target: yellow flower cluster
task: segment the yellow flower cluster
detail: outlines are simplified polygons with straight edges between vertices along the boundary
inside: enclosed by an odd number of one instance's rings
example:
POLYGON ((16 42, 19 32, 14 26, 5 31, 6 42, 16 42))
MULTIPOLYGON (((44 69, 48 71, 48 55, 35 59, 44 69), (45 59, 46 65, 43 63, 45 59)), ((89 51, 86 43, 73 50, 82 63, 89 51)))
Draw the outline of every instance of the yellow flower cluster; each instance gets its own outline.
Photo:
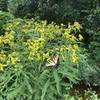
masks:
POLYGON ((63 35, 66 39, 66 40, 70 40, 70 42, 76 42, 76 40, 82 41, 83 39, 83 37, 80 33, 77 39, 74 35, 75 34, 69 34, 73 32, 73 28, 74 29, 76 30, 76 28, 79 32, 81 28, 82 28, 80 24, 77 22, 75 22, 74 25, 70 25, 70 24, 69 22, 68 27, 65 31, 63 35))
POLYGON ((3 62, 4 62, 4 61, 6 58, 6 56, 2 50, 0 53, 0 61, 3 62))
POLYGON ((6 56, 4 52, 2 50, 0 53, 0 69, 2 72, 7 65, 5 64, 6 62, 6 56))
POLYGON ((19 58, 17 57, 16 56, 16 52, 14 52, 8 55, 7 65, 8 64, 10 64, 14 65, 20 62, 19 58))
POLYGON ((4 43, 5 44, 11 44, 14 40, 14 32, 12 31, 10 32, 5 32, 5 35, 4 36, 0 36, 0 44, 4 43))
POLYGON ((73 63, 77 63, 76 62, 78 59, 77 55, 74 53, 73 53, 71 57, 71 60, 73 63))
POLYGON ((71 59, 70 57, 71 62, 76 63, 78 61, 78 57, 77 52, 79 48, 77 44, 73 44, 75 45, 68 45, 68 48, 67 48, 71 53, 71 59))
POLYGON ((32 39, 27 40, 27 43, 26 44, 30 50, 29 57, 28 57, 31 61, 33 58, 31 57, 35 56, 37 60, 40 60, 41 59, 41 55, 39 51, 44 47, 45 40, 42 38, 40 38, 36 40, 35 39, 31 40, 32 39))
POLYGON ((79 40, 82 41, 83 39, 83 37, 80 33, 79 35, 79 40))
POLYGON ((77 52, 79 48, 77 44, 76 45, 76 40, 81 40, 80 41, 84 38, 79 34, 78 39, 72 33, 74 30, 75 29, 79 30, 81 27, 79 23, 75 22, 74 25, 69 24, 68 26, 69 27, 64 29, 62 24, 61 26, 54 24, 56 23, 47 24, 47 22, 46 21, 42 21, 39 23, 34 20, 35 19, 29 20, 24 20, 17 19, 12 22, 8 23, 5 27, 5 34, 0 36, 0 48, 2 52, 0 54, 0 70, 2 70, 6 67, 5 66, 13 65, 14 66, 19 65, 17 64, 23 65, 23 59, 25 58, 26 61, 35 61, 33 62, 40 61, 45 61, 45 59, 50 59, 53 54, 55 54, 55 52, 61 55, 63 60, 64 58, 66 61, 65 57, 64 52, 67 52, 66 54, 67 56, 67 53, 69 58, 72 63, 76 63, 78 61, 78 57, 77 52), (7 50, 2 47, 7 45, 9 45, 9 47, 8 51, 6 51, 7 50), (20 55, 23 57, 25 57, 22 59, 20 59, 18 55, 20 55), (4 50, 6 53, 5 55, 4 50), (15 48, 12 48, 13 47, 15 48))
POLYGON ((77 30, 81 31, 80 30, 82 27, 78 22, 74 22, 74 26, 77 30))
POLYGON ((0 71, 3 71, 4 69, 7 65, 0 63, 0 71))

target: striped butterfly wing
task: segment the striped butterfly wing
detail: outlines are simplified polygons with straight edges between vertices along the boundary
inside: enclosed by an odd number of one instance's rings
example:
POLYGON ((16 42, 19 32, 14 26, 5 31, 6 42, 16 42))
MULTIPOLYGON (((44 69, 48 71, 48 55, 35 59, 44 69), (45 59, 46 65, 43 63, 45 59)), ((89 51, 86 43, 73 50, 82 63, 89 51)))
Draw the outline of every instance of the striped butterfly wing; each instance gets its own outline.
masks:
POLYGON ((58 55, 56 56, 52 59, 49 60, 46 64, 47 67, 53 67, 57 66, 58 62, 58 57, 59 59, 58 55))

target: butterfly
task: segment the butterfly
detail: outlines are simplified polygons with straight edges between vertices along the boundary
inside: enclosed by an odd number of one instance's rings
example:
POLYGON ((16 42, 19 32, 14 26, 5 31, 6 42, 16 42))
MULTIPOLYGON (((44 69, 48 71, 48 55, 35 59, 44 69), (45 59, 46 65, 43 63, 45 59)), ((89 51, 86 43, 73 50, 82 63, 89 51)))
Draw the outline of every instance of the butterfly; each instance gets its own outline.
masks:
POLYGON ((55 56, 51 59, 47 61, 46 66, 49 67, 57 67, 58 65, 59 60, 59 56, 57 55, 55 56))

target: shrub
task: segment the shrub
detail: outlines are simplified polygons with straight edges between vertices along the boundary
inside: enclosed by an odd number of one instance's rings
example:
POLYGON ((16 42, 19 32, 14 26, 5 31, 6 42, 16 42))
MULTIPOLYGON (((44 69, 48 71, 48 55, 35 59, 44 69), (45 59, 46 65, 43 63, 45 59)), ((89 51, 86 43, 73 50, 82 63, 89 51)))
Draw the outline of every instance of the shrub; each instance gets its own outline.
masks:
POLYGON ((78 30, 79 31, 81 27, 79 23, 75 22, 74 25, 69 24, 67 29, 64 25, 59 26, 54 23, 49 24, 45 21, 36 20, 32 19, 29 20, 15 19, 8 23, 4 26, 5 32, 5 34, 0 36, 0 88, 0 93, 2 98, 9 100, 17 99, 20 100, 20 99, 35 100, 41 99, 42 100, 50 99, 51 100, 58 99, 62 99, 64 94, 66 94, 71 85, 79 80, 78 77, 78 72, 77 65, 79 58, 79 48, 77 42, 81 40, 82 40, 82 36, 80 34, 78 39, 73 35, 76 34, 78 30), (51 65, 51 67, 47 66, 49 67, 45 66, 50 63, 51 60, 56 60, 55 56, 58 56, 59 60, 57 58, 56 65, 56 66, 51 65))
POLYGON ((38 6, 37 5, 37 1, 39 0, 34 1, 36 0, 19 0, 21 1, 17 0, 8 0, 8 6, 9 12, 11 12, 14 16, 19 17, 32 16, 34 15, 34 13, 36 10, 38 6))
POLYGON ((0 10, 5 11, 7 11, 8 7, 7 6, 8 0, 0 0, 0 10))
POLYGON ((89 48, 89 59, 88 57, 89 61, 89 62, 93 71, 91 73, 88 80, 92 83, 91 84, 97 85, 100 86, 100 39, 99 41, 100 36, 100 32, 94 32, 93 35, 93 39, 90 43, 89 48))
POLYGON ((86 77, 87 79, 86 80, 93 85, 100 85, 100 66, 99 68, 100 64, 100 27, 99 29, 100 21, 100 13, 98 4, 97 2, 97 6, 94 10, 94 7, 90 12, 90 13, 86 18, 85 16, 85 21, 84 26, 85 30, 89 35, 89 39, 90 43, 88 44, 87 51, 89 56, 88 57, 88 62, 90 66, 89 71, 86 71, 87 77, 86 77))
POLYGON ((4 12, 0 11, 0 35, 3 34, 4 29, 3 31, 3 25, 5 24, 10 20, 14 18, 14 16, 7 12, 4 12))

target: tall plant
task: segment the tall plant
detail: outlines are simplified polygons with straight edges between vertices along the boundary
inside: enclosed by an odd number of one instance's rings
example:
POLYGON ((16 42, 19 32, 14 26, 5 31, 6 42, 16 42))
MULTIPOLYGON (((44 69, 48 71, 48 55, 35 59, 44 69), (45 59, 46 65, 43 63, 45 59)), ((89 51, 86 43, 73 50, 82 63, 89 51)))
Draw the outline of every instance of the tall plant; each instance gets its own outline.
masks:
POLYGON ((78 73, 77 64, 79 60, 79 48, 77 42, 81 40, 82 40, 82 36, 80 34, 78 39, 73 35, 78 31, 79 31, 81 27, 79 23, 75 22, 74 25, 68 24, 68 28, 64 28, 65 26, 63 25, 59 26, 54 23, 49 24, 48 25, 46 21, 38 21, 40 20, 35 21, 34 19, 29 20, 15 19, 6 24, 4 28, 5 30, 5 34, 1 36, 0 37, 0 80, 1 78, 0 85, 0 93, 2 98, 4 99, 11 100, 16 99, 21 100, 19 99, 36 100, 40 99, 42 100, 51 99, 49 100, 59 99, 63 99, 64 94, 66 94, 68 89, 69 89, 72 84, 77 82, 78 80, 78 73), (56 55, 58 56, 59 60, 55 59, 56 55), (52 66, 51 62, 55 63, 52 66), (51 65, 49 66, 46 65, 49 64, 51 65))

